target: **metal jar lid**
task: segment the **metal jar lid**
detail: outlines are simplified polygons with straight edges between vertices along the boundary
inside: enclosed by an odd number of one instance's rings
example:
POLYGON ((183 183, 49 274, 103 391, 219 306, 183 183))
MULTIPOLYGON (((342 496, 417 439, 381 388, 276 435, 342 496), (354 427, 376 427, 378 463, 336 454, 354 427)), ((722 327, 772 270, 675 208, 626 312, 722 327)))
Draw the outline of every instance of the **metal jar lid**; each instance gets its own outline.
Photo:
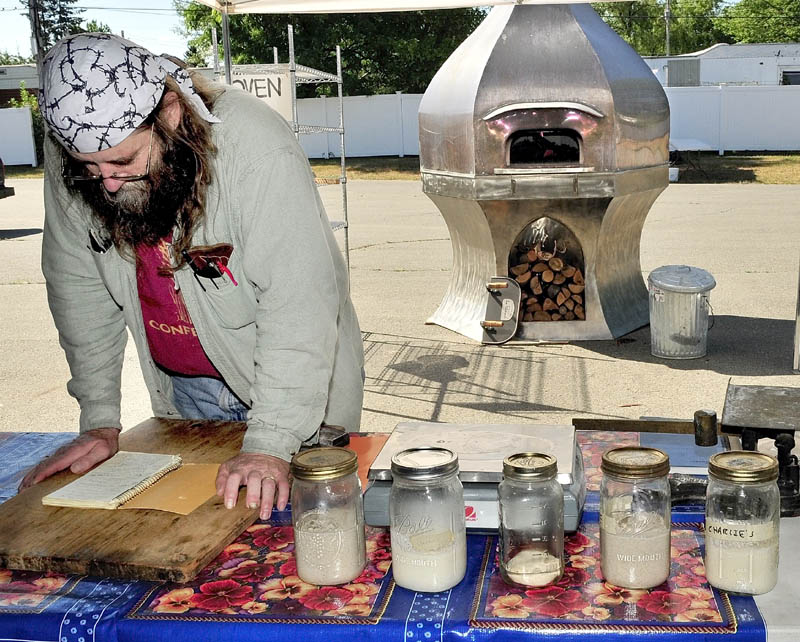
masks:
POLYGON ((668 474, 670 469, 669 458, 667 454, 660 450, 652 448, 633 446, 613 448, 602 455, 601 472, 624 478, 639 479, 658 477, 668 474))
POLYGON ((773 457, 763 453, 748 451, 729 451, 715 454, 711 456, 708 467, 709 475, 721 480, 740 483, 758 483, 775 481, 778 477, 778 461, 773 457))
POLYGON ((357 471, 358 467, 357 455, 348 449, 339 447, 318 447, 302 451, 295 454, 291 461, 290 470, 293 477, 303 480, 320 481, 332 480, 357 471))
POLYGON ((503 464, 503 471, 504 477, 522 481, 546 481, 554 478, 557 473, 557 461, 555 457, 549 454, 530 452, 523 452, 514 454, 504 459, 503 464))
POLYGON ((458 471, 458 457, 453 451, 440 447, 418 447, 404 450, 393 455, 391 459, 391 474, 414 480, 430 480, 446 476, 458 471))
POLYGON ((653 286, 666 291, 681 293, 696 293, 709 291, 716 286, 716 281, 710 273, 703 269, 684 265, 667 265, 655 269, 648 275, 648 280, 653 286))

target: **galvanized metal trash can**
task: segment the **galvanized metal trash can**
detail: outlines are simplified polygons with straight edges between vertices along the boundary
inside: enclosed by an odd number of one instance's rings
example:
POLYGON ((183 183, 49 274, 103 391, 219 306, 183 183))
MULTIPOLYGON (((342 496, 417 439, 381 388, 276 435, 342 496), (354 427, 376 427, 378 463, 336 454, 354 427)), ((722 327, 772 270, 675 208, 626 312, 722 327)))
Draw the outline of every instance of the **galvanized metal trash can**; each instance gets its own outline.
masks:
POLYGON ((703 269, 684 265, 670 265, 657 268, 651 272, 648 278, 650 325, 651 337, 651 355, 669 359, 687 359, 698 358, 706 355, 709 313, 709 292, 717 285, 712 275, 703 269))

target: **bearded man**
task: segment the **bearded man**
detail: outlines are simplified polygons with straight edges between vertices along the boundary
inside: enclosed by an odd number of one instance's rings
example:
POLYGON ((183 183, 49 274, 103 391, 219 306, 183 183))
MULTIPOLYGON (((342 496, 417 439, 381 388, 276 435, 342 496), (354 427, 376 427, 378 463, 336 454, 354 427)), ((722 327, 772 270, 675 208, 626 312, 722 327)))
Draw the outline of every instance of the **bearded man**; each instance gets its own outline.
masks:
POLYGON ((72 374, 67 389, 80 403, 80 436, 30 471, 20 486, 25 488, 63 469, 82 473, 117 452, 120 424, 121 372, 128 328, 132 332, 155 416, 248 421, 241 453, 221 466, 216 486, 227 507, 234 507, 241 484, 247 487, 245 501, 267 519, 274 503, 281 511, 288 501, 288 461, 303 443, 314 443, 322 423, 358 430, 363 392, 363 345, 350 298, 346 269, 317 192, 307 159, 285 122, 261 101, 239 90, 199 82, 173 62, 114 35, 94 33, 69 36, 55 45, 45 58, 40 108, 49 129, 45 179, 45 219, 42 263, 49 303, 72 374))

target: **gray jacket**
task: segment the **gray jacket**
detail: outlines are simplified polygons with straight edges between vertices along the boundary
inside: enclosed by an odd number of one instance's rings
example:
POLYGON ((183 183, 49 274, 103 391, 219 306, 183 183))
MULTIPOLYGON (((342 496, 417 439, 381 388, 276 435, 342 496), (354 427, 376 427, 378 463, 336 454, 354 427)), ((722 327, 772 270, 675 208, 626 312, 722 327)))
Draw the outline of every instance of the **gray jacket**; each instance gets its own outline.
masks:
MULTIPOLYGON (((193 246, 229 242, 234 249, 228 265, 238 285, 221 276, 203 290, 187 265, 174 275, 206 354, 235 394, 250 406, 243 451, 271 454, 287 460, 305 442, 313 440, 322 421, 358 431, 363 393, 363 344, 350 297, 346 268, 318 194, 307 159, 285 122, 261 101, 239 90, 225 89, 212 110, 223 122, 211 126, 218 153, 213 165, 214 179, 207 192, 205 223, 194 233, 193 246)), ((121 373, 128 326, 134 338, 155 416, 179 417, 172 401, 171 378, 154 365, 149 351, 137 290, 134 263, 111 248, 101 253, 91 248, 90 234, 102 247, 104 236, 81 199, 67 192, 60 175, 60 153, 49 144, 45 177, 45 220, 42 263, 50 306, 72 374, 67 391, 80 402, 80 430, 120 426, 121 373)))

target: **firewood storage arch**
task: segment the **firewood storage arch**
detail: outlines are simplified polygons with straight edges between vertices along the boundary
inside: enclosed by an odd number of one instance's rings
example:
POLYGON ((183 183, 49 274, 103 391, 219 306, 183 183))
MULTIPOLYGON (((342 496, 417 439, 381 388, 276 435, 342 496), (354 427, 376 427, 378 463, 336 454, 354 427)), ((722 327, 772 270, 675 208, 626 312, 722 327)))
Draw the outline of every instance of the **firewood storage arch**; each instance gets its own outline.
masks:
POLYGON ((576 236, 568 227, 547 216, 533 221, 522 230, 512 244, 508 259, 508 275, 519 283, 522 291, 522 312, 519 316, 520 322, 581 321, 586 320, 584 295, 585 285, 585 263, 582 249, 576 236))

